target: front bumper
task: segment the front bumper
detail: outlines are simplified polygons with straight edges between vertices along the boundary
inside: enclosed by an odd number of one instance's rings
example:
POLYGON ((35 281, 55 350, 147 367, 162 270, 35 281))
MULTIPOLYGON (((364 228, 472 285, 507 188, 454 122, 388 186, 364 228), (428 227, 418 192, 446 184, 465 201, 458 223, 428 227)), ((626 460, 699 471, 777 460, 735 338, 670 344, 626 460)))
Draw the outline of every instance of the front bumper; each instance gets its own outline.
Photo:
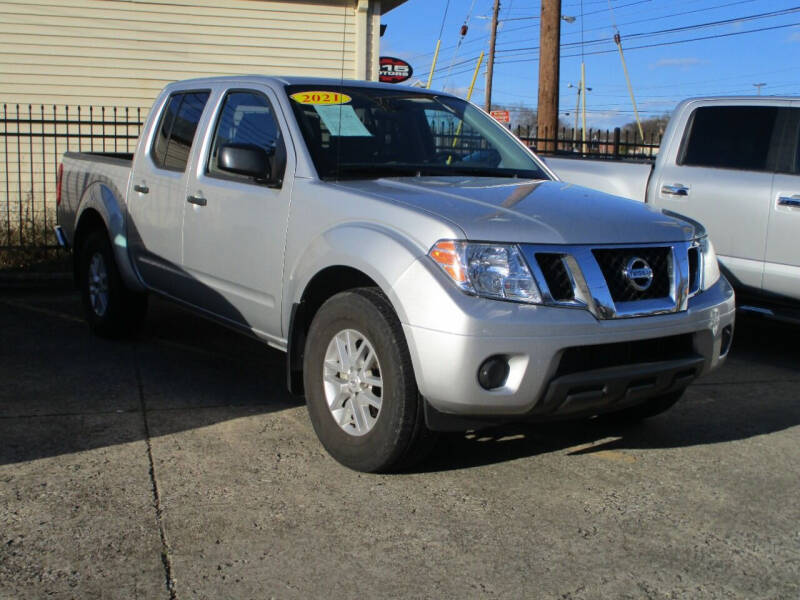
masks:
POLYGON ((586 310, 518 304, 471 297, 458 291, 437 272, 419 260, 395 286, 396 301, 403 304, 404 326, 419 389, 434 413, 493 420, 548 419, 609 411, 684 388, 695 378, 719 366, 724 360, 733 334, 735 307, 733 290, 724 277, 710 289, 691 298, 686 311, 635 318, 598 320, 586 310), (478 382, 478 369, 492 355, 506 358, 510 370, 504 385, 489 391, 478 382), (654 354, 637 354, 652 346, 665 347, 654 354), (609 362, 602 357, 616 353, 623 357, 609 362), (672 342, 661 344, 664 339, 676 341, 671 351, 672 342), (589 346, 598 352, 582 352, 589 346))

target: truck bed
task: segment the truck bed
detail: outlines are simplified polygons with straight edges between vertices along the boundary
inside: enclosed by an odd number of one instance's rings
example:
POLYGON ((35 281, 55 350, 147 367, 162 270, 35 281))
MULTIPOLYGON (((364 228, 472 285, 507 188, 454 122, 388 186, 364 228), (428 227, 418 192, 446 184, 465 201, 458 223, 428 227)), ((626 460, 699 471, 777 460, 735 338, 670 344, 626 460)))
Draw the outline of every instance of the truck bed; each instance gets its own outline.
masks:
POLYGON ((58 223, 61 227, 68 243, 72 244, 76 225, 76 218, 81 202, 103 202, 104 195, 110 193, 116 198, 120 206, 124 206, 127 187, 131 172, 133 155, 129 153, 66 152, 63 158, 63 168, 61 188, 61 201, 57 210, 58 223))
POLYGON ((556 157, 542 157, 548 166, 564 181, 591 188, 614 195, 644 202, 649 178, 653 168, 653 164, 648 162, 627 162, 607 160, 556 157))

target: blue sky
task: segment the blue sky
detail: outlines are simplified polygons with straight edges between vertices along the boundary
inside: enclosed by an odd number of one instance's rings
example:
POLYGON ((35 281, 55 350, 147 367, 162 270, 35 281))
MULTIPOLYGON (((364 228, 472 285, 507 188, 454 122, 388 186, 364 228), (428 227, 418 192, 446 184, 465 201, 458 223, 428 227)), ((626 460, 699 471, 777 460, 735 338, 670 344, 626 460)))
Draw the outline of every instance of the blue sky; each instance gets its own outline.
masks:
MULTIPOLYGON (((581 29, 587 76, 587 126, 606 128, 620 125, 633 120, 633 112, 613 34, 612 18, 619 28, 639 110, 642 118, 669 113, 682 98, 701 95, 756 95, 755 83, 766 83, 761 92, 765 95, 800 95, 800 0, 581 0, 562 0, 562 15, 575 17, 574 23, 562 22, 561 41, 560 113, 570 123, 575 109, 576 89, 567 87, 580 79, 581 29)), ((539 15, 542 0, 502 0, 492 103, 535 106, 537 102, 539 15)), ((432 87, 465 94, 480 51, 488 49, 490 19, 493 0, 450 0, 442 35, 442 46, 432 87), (460 26, 469 18, 469 31, 458 48, 460 26)), ((410 0, 381 18, 388 28, 381 42, 381 54, 407 59, 425 82, 441 26, 447 0, 410 0)), ((482 106, 485 92, 485 60, 472 100, 482 106)))

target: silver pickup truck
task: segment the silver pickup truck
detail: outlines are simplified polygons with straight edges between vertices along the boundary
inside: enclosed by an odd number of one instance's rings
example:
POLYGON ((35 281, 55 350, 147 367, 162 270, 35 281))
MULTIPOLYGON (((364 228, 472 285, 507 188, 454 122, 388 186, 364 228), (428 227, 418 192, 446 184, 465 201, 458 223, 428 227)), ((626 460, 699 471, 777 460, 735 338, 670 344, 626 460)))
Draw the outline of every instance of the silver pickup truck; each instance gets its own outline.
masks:
POLYGON ((685 100, 676 108, 665 132, 655 164, 576 159, 556 157, 546 159, 549 166, 564 180, 647 203, 657 208, 678 212, 703 223, 714 242, 723 271, 734 286, 741 308, 767 314, 774 317, 800 322, 800 121, 800 99, 768 97, 724 97, 685 100))
POLYGON ((719 270, 712 243, 698 223, 633 202, 560 182, 524 145, 480 109, 450 94, 389 85, 337 80, 251 76, 194 80, 168 85, 155 101, 133 157, 66 153, 59 188, 59 238, 74 250, 75 274, 90 327, 101 336, 117 336, 134 331, 145 314, 147 293, 168 298, 286 352, 289 389, 306 397, 311 422, 327 451, 343 464, 362 471, 400 470, 422 457, 439 430, 466 430, 491 423, 591 417, 605 412, 617 419, 638 420, 667 410, 695 378, 722 364, 731 345, 734 323, 734 292, 719 270))

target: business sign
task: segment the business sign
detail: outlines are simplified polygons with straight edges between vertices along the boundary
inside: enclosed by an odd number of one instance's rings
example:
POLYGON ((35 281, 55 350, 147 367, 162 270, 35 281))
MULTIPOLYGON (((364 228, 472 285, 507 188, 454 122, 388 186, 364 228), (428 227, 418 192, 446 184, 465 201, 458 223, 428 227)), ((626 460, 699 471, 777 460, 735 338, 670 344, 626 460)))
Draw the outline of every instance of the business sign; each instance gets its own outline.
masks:
POLYGON ((492 110, 490 113, 492 117, 501 123, 509 123, 511 122, 509 110, 492 110))
POLYGON ((392 57, 380 57, 379 62, 379 81, 386 83, 401 83, 411 78, 413 70, 409 63, 400 59, 392 57))

